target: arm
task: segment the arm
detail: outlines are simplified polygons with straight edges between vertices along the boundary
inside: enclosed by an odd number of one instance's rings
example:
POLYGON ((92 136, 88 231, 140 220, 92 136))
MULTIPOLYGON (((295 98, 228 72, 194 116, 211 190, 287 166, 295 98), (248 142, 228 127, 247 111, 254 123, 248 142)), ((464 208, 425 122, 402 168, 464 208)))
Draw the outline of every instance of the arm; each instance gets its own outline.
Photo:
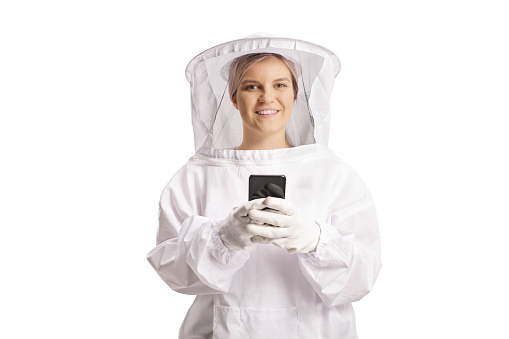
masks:
POLYGON ((300 267, 305 277, 326 305, 333 306, 357 301, 371 291, 381 267, 380 248, 380 240, 375 207, 372 201, 368 201, 341 213, 333 213, 330 217, 330 223, 325 222, 319 223, 321 231, 319 242, 316 251, 305 254, 298 254, 300 267))
POLYGON ((244 250, 234 251, 227 249, 219 236, 219 225, 223 219, 216 219, 200 216, 197 211, 201 197, 196 193, 191 193, 186 190, 194 184, 193 179, 188 178, 184 166, 172 179, 162 193, 160 202, 159 225, 157 235, 157 246, 148 253, 147 259, 162 279, 174 290, 181 293, 195 295, 224 293, 228 291, 234 274, 242 267, 249 257, 249 252, 244 250))
POLYGON ((255 235, 255 242, 266 244, 271 243, 291 253, 297 253, 300 267, 305 277, 327 306, 332 306, 352 302, 360 299, 371 290, 381 267, 380 258, 380 245, 378 229, 374 204, 370 201, 355 205, 347 210, 340 213, 333 213, 330 218, 330 223, 325 222, 321 223, 312 220, 293 204, 283 199, 269 197, 265 199, 265 204, 272 209, 282 212, 282 215, 271 212, 253 210, 249 213, 253 220, 259 220, 260 224, 252 224, 247 227, 255 235))

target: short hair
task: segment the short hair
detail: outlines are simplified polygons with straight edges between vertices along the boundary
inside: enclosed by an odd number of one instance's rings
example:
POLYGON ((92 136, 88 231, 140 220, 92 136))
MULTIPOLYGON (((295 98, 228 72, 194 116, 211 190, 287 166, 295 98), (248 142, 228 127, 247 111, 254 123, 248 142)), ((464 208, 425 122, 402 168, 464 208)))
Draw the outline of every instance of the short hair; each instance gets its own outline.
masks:
POLYGON ((229 68, 228 75, 229 73, 228 82, 230 98, 232 101, 237 92, 237 88, 243 75, 244 75, 248 68, 254 64, 270 57, 275 57, 281 60, 286 64, 290 71, 293 90, 295 99, 297 98, 298 88, 297 77, 297 73, 296 68, 294 62, 283 56, 279 54, 275 53, 251 53, 236 58, 232 63, 229 68))

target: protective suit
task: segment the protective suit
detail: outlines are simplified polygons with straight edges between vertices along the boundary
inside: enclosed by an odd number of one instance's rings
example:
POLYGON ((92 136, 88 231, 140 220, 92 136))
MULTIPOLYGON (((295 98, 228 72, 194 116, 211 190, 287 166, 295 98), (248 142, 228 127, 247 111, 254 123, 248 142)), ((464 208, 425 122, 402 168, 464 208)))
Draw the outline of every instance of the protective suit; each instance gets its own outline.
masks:
POLYGON ((175 292, 197 295, 181 327, 179 338, 279 338, 341 338, 346 339, 357 338, 352 302, 359 300, 372 289, 381 267, 379 233, 375 208, 371 195, 357 174, 328 148, 330 121, 330 96, 340 65, 338 57, 327 49, 305 41, 269 36, 252 36, 212 47, 191 60, 186 69, 186 76, 191 86, 192 119, 196 153, 170 180, 161 195, 157 244, 146 257, 158 274, 175 292), (228 96, 228 68, 235 57, 254 52, 271 52, 281 54, 294 62, 298 71, 299 90, 290 120, 286 126, 286 137, 291 148, 267 150, 234 150, 242 142, 242 120, 228 96), (250 250, 233 251, 226 247, 219 234, 219 226, 234 207, 248 200, 248 179, 251 174, 286 175, 286 198, 319 225, 320 233, 317 248, 309 253, 291 253, 271 244, 259 244, 250 250))

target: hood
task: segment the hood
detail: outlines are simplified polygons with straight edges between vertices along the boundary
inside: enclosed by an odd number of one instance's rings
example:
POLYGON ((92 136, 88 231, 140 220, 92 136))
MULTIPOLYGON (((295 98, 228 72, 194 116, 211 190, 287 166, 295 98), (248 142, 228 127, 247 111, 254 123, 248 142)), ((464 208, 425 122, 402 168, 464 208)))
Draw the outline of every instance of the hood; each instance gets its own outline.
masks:
POLYGON ((290 120, 286 126, 286 139, 291 146, 315 145, 319 149, 327 148, 330 128, 330 98, 335 79, 340 69, 340 61, 334 53, 321 46, 301 40, 278 37, 263 33, 224 43, 208 49, 194 57, 186 68, 186 78, 190 82, 191 92, 192 120, 196 153, 206 155, 220 149, 233 149, 241 144, 243 129, 240 114, 233 105, 228 95, 228 67, 235 58, 245 54, 267 52, 280 54, 292 60, 297 68, 299 89, 290 120))

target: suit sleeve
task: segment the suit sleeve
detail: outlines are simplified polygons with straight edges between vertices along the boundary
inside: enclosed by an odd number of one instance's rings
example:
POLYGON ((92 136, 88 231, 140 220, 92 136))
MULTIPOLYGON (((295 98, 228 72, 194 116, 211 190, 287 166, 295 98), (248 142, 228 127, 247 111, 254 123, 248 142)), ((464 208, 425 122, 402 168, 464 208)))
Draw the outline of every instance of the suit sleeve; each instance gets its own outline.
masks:
POLYGON ((381 268, 380 237, 375 206, 370 194, 364 184, 353 171, 336 186, 335 197, 330 206, 330 212, 325 222, 318 222, 321 232, 316 251, 305 254, 298 254, 300 267, 305 277, 325 304, 330 307, 357 301, 371 291, 381 268))
POLYGON ((181 293, 196 295, 227 293, 234 275, 249 258, 249 251, 232 251, 225 247, 219 235, 219 225, 223 219, 211 218, 200 215, 199 210, 204 203, 201 198, 194 179, 189 177, 185 166, 175 174, 163 191, 159 206, 159 222, 156 245, 147 255, 147 259, 162 280, 174 290, 181 293))

